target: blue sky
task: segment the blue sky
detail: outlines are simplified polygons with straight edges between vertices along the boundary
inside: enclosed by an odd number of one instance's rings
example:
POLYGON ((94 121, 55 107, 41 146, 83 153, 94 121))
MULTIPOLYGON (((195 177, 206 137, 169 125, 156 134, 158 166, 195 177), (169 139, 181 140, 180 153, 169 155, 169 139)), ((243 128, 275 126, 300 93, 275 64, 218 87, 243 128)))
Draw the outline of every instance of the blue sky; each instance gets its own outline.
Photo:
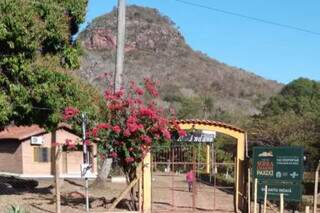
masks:
MULTIPOLYGON (((320 80, 320 35, 315 35, 245 19, 216 12, 206 9, 183 4, 175 0, 127 0, 127 4, 133 4, 157 8, 162 14, 170 17, 176 24, 184 36, 188 44, 194 49, 205 53, 209 56, 229 65, 241 68, 266 78, 278 81, 283 83, 287 83, 299 77, 305 77, 316 80, 320 80)), ((314 0, 303 1, 297 0, 190 0, 185 0, 187 1, 246 15, 279 23, 296 26, 320 33, 320 0, 314 0)), ((117 0, 89 0, 86 20, 89 22, 96 17, 111 11, 117 4, 117 0)), ((81 30, 85 27, 87 23, 82 25, 81 30)))

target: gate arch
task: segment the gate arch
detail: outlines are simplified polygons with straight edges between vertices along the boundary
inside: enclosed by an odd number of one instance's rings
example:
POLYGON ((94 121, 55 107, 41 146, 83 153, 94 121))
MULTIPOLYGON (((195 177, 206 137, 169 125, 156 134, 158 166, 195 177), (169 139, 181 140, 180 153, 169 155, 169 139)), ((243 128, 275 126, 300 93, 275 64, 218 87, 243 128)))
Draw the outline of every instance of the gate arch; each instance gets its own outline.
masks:
POLYGON ((235 212, 240 212, 238 211, 246 212, 247 208, 247 191, 246 186, 247 188, 246 180, 247 176, 246 161, 246 132, 243 130, 234 126, 221 122, 209 120, 201 120, 190 119, 186 120, 177 120, 176 122, 180 127, 181 129, 188 130, 192 129, 199 130, 205 130, 214 131, 225 134, 234 138, 237 140, 237 152, 235 160, 235 167, 236 165, 235 171, 236 171, 234 187, 234 206, 235 212))

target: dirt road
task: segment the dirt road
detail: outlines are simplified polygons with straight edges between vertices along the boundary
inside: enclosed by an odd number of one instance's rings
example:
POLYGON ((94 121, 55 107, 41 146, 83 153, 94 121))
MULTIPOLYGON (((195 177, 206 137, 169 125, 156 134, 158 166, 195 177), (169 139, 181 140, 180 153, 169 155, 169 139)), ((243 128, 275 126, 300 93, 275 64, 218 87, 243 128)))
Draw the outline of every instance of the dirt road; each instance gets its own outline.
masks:
MULTIPOLYGON (((218 189, 214 190, 213 186, 206 185, 198 182, 195 187, 195 193, 189 192, 188 187, 183 174, 168 175, 168 173, 159 173, 153 175, 152 188, 152 212, 215 212, 219 213, 226 212, 233 212, 233 195, 218 189)), ((11 205, 22 207, 30 213, 40 213, 44 212, 51 213, 55 212, 53 180, 39 180, 39 186, 33 190, 18 190, 12 189, 4 190, 0 190, 0 212, 7 212, 11 205)), ((61 200, 62 204, 61 211, 64 213, 76 213, 85 212, 84 195, 84 180, 65 180, 61 188, 61 200)), ((91 212, 106 212, 106 209, 111 205, 112 199, 118 196, 127 185, 123 183, 110 183, 109 189, 89 189, 90 200, 94 207, 91 208, 91 212)), ((121 211, 126 210, 127 205, 119 205, 117 210, 121 211)))
POLYGON ((189 192, 187 183, 186 183, 184 174, 173 174, 159 173, 153 175, 153 182, 152 195, 153 207, 152 212, 193 212, 191 211, 200 212, 215 212, 219 213, 226 212, 233 212, 233 196, 231 192, 227 192, 206 184, 197 182, 194 188, 194 192, 189 192))

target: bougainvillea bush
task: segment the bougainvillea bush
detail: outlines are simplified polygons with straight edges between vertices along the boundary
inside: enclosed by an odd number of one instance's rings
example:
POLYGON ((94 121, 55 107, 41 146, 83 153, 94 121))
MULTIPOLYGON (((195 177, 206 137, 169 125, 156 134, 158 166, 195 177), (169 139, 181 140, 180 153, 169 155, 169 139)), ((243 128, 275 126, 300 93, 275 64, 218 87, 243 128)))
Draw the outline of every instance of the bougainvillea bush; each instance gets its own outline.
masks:
MULTIPOLYGON (((107 157, 113 158, 123 170, 129 182, 135 178, 137 165, 142 161, 145 155, 149 152, 152 145, 160 144, 171 139, 171 132, 176 132, 183 136, 186 133, 174 122, 175 118, 172 113, 165 112, 162 108, 158 106, 156 100, 159 95, 158 91, 156 87, 156 82, 146 77, 142 86, 138 85, 134 82, 130 82, 128 89, 124 89, 114 92, 112 84, 110 88, 106 90, 104 96, 106 104, 106 122, 98 124, 87 133, 91 141, 96 141, 99 147, 100 153, 107 157)), ((65 118, 69 119, 79 113, 76 109, 70 107, 65 110, 65 118)))

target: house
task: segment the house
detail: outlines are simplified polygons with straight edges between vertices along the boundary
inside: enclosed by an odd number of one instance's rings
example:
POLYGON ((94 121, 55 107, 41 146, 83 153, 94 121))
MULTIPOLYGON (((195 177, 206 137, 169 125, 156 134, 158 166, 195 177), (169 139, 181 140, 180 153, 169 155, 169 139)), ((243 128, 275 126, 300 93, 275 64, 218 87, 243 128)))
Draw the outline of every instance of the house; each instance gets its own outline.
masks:
MULTIPOLYGON (((53 159, 55 150, 54 145, 59 144, 63 147, 62 150, 59 161, 59 171, 61 177, 72 177, 76 178, 81 177, 80 166, 83 162, 83 158, 82 145, 79 144, 71 150, 66 147, 65 143, 68 141, 74 143, 79 143, 82 139, 76 135, 68 125, 62 124, 57 129, 55 133, 47 131, 37 125, 25 126, 10 126, 1 131, 0 132, 0 173, 4 174, 15 175, 23 177, 53 177, 55 165, 53 159)), ((97 172, 97 167, 96 152, 96 144, 92 143, 89 148, 90 152, 90 162, 92 165, 91 169, 92 177, 95 177, 97 172)))

